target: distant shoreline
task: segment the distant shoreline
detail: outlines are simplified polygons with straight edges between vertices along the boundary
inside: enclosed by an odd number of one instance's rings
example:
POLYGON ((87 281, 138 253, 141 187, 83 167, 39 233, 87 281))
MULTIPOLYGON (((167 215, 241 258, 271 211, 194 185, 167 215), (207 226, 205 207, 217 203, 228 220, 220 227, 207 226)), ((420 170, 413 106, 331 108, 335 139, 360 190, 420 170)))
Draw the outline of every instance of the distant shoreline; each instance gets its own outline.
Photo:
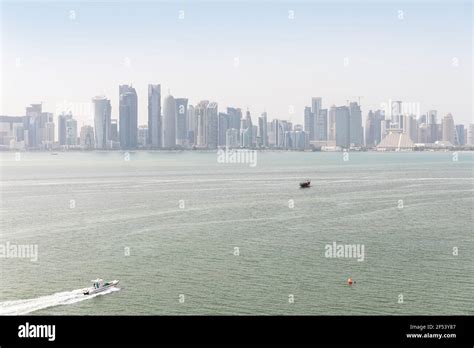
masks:
MULTIPOLYGON (((342 153, 346 152, 357 153, 369 152, 378 153, 408 153, 431 152, 469 152, 474 151, 474 146, 469 147, 451 148, 426 148, 410 150, 403 149, 397 150, 385 150, 367 149, 357 150, 353 149, 331 150, 303 150, 281 149, 263 149, 241 148, 229 148, 228 151, 250 151, 284 153, 342 153)), ((7 149, 0 149, 0 152, 9 153, 14 153, 18 152, 25 153, 49 153, 54 154, 67 153, 71 152, 72 153, 127 153, 143 152, 150 153, 179 153, 183 152, 198 153, 216 153, 220 150, 225 150, 225 148, 221 148, 217 149, 128 149, 112 149, 106 150, 88 149, 68 149, 64 150, 60 149, 56 150, 29 150, 7 149)))

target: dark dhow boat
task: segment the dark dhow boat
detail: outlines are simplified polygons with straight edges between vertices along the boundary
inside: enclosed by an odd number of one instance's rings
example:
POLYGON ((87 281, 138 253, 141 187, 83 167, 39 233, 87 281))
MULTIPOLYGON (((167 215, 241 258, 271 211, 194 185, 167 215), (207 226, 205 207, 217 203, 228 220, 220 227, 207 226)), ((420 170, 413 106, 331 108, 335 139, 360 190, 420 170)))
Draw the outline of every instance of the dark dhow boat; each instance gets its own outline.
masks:
POLYGON ((311 181, 309 180, 307 180, 303 182, 300 182, 300 188, 306 188, 310 187, 311 181))

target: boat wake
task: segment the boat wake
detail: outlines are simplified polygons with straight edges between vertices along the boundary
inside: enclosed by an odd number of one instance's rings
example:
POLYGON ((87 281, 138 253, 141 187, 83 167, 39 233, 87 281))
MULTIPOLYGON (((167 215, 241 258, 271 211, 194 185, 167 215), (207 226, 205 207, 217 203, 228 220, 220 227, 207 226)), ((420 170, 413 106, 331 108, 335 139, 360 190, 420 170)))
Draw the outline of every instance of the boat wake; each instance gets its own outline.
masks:
POLYGON ((22 315, 47 308, 63 305, 67 305, 88 300, 97 296, 105 295, 120 290, 120 288, 113 287, 98 293, 85 296, 82 292, 83 289, 79 289, 63 292, 59 292, 54 294, 31 299, 17 300, 0 302, 0 315, 22 315))

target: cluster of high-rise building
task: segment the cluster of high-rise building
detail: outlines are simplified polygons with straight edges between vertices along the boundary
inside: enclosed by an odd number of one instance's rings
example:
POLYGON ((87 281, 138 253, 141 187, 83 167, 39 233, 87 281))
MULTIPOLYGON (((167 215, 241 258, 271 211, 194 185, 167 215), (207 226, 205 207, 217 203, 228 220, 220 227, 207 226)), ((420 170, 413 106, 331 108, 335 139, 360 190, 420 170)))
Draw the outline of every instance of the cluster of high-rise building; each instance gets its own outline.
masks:
POLYGON ((312 97, 311 107, 307 106, 304 111, 304 128, 309 134, 310 143, 316 147, 337 148, 363 147, 364 144, 362 122, 362 114, 360 106, 357 102, 352 102, 347 105, 341 106, 332 106, 328 109, 322 109, 322 98, 318 97, 312 97))
POLYGON ((264 149, 268 148, 301 150, 310 149, 320 149, 325 150, 374 148, 383 150, 392 149, 408 149, 431 144, 436 144, 448 147, 474 145, 474 125, 470 125, 468 130, 461 124, 455 124, 451 114, 445 115, 439 124, 436 109, 421 115, 404 112, 403 103, 398 100, 386 110, 369 111, 363 128, 360 102, 349 102, 345 105, 323 108, 322 97, 312 97, 311 106, 304 107, 304 125, 294 124, 290 121, 274 118, 270 122, 265 111, 253 121, 249 109, 244 112, 239 108, 229 107, 220 110, 216 102, 203 100, 191 106, 186 98, 176 98, 169 94, 163 99, 160 84, 149 84, 148 89, 148 121, 146 125, 138 125, 138 94, 131 85, 119 85, 118 119, 112 117, 112 104, 104 95, 92 98, 93 125, 83 125, 80 130, 71 112, 63 112, 57 116, 58 140, 55 142, 55 126, 52 113, 43 112, 41 104, 33 104, 26 108, 25 116, 0 116, 0 148, 23 150, 70 149, 125 150, 138 149, 216 149, 220 147, 264 149))
POLYGON ((390 109, 387 116, 384 111, 378 110, 369 112, 366 119, 365 136, 365 146, 385 150, 399 149, 428 148, 444 148, 461 147, 467 145, 474 146, 474 124, 469 124, 469 129, 465 128, 463 124, 455 124, 453 116, 449 113, 438 122, 437 110, 431 110, 425 113, 416 115, 408 112, 404 112, 403 102, 397 101, 390 109))

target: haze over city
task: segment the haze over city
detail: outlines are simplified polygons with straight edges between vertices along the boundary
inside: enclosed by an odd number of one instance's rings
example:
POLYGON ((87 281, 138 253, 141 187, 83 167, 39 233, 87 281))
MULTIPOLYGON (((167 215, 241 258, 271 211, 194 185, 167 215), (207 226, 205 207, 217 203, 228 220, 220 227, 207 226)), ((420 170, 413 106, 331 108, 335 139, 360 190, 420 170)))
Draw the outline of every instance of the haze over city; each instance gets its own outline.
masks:
POLYGON ((25 7, 22 2, 4 1, 2 5, 2 92, 1 115, 21 116, 28 104, 43 102, 43 110, 58 114, 58 105, 73 104, 78 112, 73 113, 79 125, 92 123, 92 116, 86 106, 95 95, 104 95, 111 100, 113 118, 118 118, 118 85, 132 84, 138 94, 138 124, 147 124, 147 87, 150 83, 161 84, 163 98, 170 91, 174 97, 186 97, 193 106, 203 99, 218 102, 220 111, 229 106, 249 109, 254 117, 266 110, 269 120, 277 118, 304 124, 304 108, 312 96, 322 97, 324 108, 360 100, 364 123, 368 111, 378 109, 390 99, 419 104, 421 114, 436 108, 439 119, 451 112, 457 123, 472 124, 472 98, 471 5, 468 1, 440 2, 427 5, 423 3, 337 3, 317 2, 281 3, 213 2, 206 1, 174 3, 168 2, 111 2, 101 3, 53 2, 44 7, 41 1, 25 7))

